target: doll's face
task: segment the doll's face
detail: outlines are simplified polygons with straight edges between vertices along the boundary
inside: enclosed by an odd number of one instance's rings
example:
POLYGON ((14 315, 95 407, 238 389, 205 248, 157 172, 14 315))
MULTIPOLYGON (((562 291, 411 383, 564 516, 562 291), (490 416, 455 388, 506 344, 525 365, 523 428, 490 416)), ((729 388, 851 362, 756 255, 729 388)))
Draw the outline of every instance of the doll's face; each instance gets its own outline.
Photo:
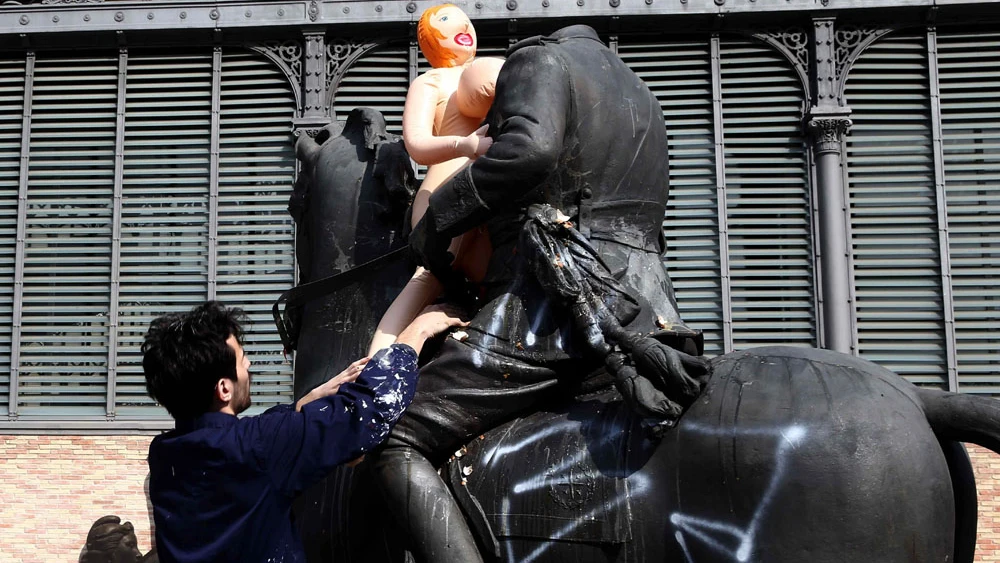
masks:
POLYGON ((444 38, 438 41, 442 49, 450 51, 456 55, 455 65, 461 65, 473 58, 475 54, 478 41, 475 30, 468 17, 461 9, 449 6, 441 10, 432 17, 430 23, 444 38))

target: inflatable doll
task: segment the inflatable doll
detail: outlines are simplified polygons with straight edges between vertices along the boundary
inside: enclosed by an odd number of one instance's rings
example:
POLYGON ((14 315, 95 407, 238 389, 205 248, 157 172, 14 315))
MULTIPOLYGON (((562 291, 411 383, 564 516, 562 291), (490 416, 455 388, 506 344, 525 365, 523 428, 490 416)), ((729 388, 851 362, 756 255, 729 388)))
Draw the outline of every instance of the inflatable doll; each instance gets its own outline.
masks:
MULTIPOLYGON (((423 53, 433 68, 415 79, 407 93, 403 117, 403 137, 406 148, 414 162, 429 166, 412 206, 411 225, 415 225, 425 213, 430 196, 434 190, 477 157, 485 153, 493 141, 486 134, 487 126, 481 126, 493 100, 496 82, 503 60, 495 58, 475 58, 477 39, 475 30, 467 15, 457 6, 445 4, 429 8, 421 15, 417 30, 418 42, 423 53)), ((443 289, 439 280, 424 268, 419 268, 383 317, 370 346, 371 353, 392 343, 400 330, 409 324, 416 314, 438 297, 443 289)), ((491 249, 485 229, 478 228, 454 239, 450 251, 455 256, 454 267, 475 283, 483 278, 491 249)))

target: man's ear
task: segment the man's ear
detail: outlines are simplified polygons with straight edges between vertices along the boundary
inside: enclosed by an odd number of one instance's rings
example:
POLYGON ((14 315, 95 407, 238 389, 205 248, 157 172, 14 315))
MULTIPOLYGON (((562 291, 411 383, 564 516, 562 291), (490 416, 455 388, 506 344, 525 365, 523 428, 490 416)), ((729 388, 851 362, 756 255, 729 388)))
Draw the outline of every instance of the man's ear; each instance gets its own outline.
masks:
POLYGON ((215 392, 215 399, 224 405, 228 404, 232 400, 236 382, 227 378, 220 378, 217 382, 214 390, 215 392))

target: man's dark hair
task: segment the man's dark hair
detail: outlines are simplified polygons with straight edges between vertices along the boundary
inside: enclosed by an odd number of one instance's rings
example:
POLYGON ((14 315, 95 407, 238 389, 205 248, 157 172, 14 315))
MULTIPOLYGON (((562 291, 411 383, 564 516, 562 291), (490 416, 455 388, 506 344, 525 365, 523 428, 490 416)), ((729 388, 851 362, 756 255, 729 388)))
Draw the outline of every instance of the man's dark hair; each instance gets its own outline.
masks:
POLYGON ((235 352, 225 343, 231 334, 242 343, 243 325, 247 318, 240 308, 228 308, 216 301, 209 301, 185 313, 172 313, 157 318, 152 321, 141 348, 147 391, 150 396, 166 408, 175 419, 194 418, 210 410, 212 406, 214 387, 220 378, 236 379, 235 352))

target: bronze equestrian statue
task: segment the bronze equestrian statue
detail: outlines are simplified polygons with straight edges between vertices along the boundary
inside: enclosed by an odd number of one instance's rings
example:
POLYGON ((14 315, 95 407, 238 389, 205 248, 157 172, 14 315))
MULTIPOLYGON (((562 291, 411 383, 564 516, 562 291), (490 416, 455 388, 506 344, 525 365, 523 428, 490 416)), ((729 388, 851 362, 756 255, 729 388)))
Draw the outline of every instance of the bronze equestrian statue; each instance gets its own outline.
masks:
MULTIPOLYGON (((454 494, 485 561, 506 562, 650 563, 745 562, 811 563, 949 561, 972 563, 976 539, 976 489, 971 467, 960 441, 970 441, 1000 451, 1000 409, 992 399, 921 389, 871 362, 826 350, 778 346, 730 353, 711 359, 712 375, 700 398, 689 407, 676 426, 665 428, 636 416, 613 389, 582 393, 517 418, 461 446, 441 465, 443 477, 454 494)), ((365 465, 338 473, 335 493, 340 512, 331 525, 336 541, 327 561, 389 563, 407 562, 405 529, 392 516, 394 508, 379 502, 379 490, 365 465)))
POLYGON ((512 45, 498 77, 494 102, 486 118, 494 142, 486 153, 434 191, 427 211, 410 236, 410 244, 419 260, 444 282, 446 288, 463 285, 453 279, 449 246, 451 239, 485 222, 494 250, 482 285, 485 294, 464 340, 446 339, 436 357, 422 367, 416 397, 373 464, 391 510, 407 523, 418 558, 429 561, 473 563, 480 560, 476 544, 448 487, 438 475, 435 467, 466 441, 518 415, 534 410, 567 392, 563 387, 581 385, 606 362, 597 328, 604 320, 642 335, 653 335, 689 354, 700 354, 701 333, 687 328, 679 317, 671 283, 661 259, 664 249, 661 227, 668 195, 667 136, 660 104, 641 79, 602 43, 592 28, 577 25, 512 45), (541 225, 521 244, 531 205, 537 205, 536 223, 546 223, 546 213, 564 213, 583 237, 581 252, 549 257, 538 238, 554 221, 541 225), (588 258, 595 271, 569 283, 542 284, 537 277, 544 263, 588 258))
POLYGON ((777 346, 701 358, 701 335, 682 324, 662 261, 661 221, 667 197, 666 136, 661 110, 646 86, 585 26, 571 26, 548 36, 528 39, 510 48, 487 123, 494 143, 487 153, 433 194, 428 212, 409 237, 415 256, 445 281, 453 297, 480 297, 468 334, 446 337, 421 371, 417 397, 381 452, 354 469, 344 468, 332 475, 323 491, 304 494, 310 502, 332 505, 318 525, 327 541, 315 561, 418 562, 457 561, 696 562, 972 561, 975 541, 975 485, 962 441, 971 441, 1000 452, 1000 410, 991 399, 920 389, 873 363, 829 351, 777 346), (485 222, 495 251, 483 287, 471 289, 453 274, 446 251, 451 237, 485 222))

